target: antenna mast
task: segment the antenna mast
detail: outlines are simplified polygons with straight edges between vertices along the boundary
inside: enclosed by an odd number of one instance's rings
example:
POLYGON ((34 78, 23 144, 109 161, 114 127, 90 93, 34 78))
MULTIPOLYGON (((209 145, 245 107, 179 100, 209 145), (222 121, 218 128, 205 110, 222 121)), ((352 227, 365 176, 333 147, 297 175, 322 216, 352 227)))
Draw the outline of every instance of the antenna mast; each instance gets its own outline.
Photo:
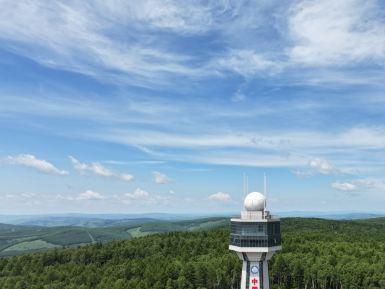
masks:
POLYGON ((249 184, 248 177, 246 174, 246 192, 245 196, 248 194, 249 190, 249 184))
POLYGON ((245 197, 246 193, 246 175, 247 174, 243 173, 243 197, 245 197))
POLYGON ((265 208, 266 210, 267 200, 267 177, 265 172, 264 174, 264 187, 265 203, 265 208))
MULTIPOLYGON (((248 187, 247 189, 248 184, 247 184, 248 182, 246 173, 243 173, 243 200, 244 200, 247 194, 247 193, 248 187)), ((242 207, 242 211, 243 209, 243 205, 241 205, 242 207)), ((243 201, 240 203, 243 204, 243 201)))

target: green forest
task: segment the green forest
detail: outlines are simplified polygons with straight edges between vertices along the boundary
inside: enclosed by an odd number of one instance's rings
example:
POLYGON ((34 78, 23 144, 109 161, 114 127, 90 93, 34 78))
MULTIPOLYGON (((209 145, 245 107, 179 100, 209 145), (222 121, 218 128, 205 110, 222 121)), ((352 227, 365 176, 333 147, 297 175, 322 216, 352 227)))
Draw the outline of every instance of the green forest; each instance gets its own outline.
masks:
MULTIPOLYGON (((173 232, 151 235, 131 240, 124 240, 93 244, 77 248, 60 249, 56 248, 44 252, 0 259, 0 289, 7 289, 118 289, 234 289, 239 287, 241 264, 235 254, 228 251, 229 229, 227 225, 222 228, 192 232, 173 232)), ((273 289, 366 289, 385 289, 385 219, 377 219, 357 221, 335 221, 316 219, 287 218, 282 220, 282 228, 283 250, 275 255, 270 263, 270 276, 273 289)))

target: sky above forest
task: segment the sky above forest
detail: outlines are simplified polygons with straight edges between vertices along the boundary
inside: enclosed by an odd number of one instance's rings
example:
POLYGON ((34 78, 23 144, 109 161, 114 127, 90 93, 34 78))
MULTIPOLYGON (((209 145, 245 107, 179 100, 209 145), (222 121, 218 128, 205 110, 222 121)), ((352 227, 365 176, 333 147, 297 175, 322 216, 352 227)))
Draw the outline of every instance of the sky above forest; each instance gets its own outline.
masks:
POLYGON ((263 191, 263 173, 268 175, 268 208, 273 211, 350 211, 385 212, 385 5, 383 1, 338 0, 178 1, 133 0, 53 1, 0 0, 0 214, 77 213, 133 213, 156 212, 179 213, 233 213, 241 210, 243 196, 243 173, 249 175, 249 190, 263 191))

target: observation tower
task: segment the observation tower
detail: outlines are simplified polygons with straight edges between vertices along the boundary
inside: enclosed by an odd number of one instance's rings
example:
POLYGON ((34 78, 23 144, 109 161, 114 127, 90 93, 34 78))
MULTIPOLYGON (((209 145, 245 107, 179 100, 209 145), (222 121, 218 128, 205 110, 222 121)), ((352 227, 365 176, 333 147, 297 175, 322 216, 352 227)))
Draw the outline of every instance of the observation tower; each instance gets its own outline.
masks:
POLYGON ((281 250, 280 219, 271 215, 266 209, 266 197, 262 193, 256 192, 251 192, 246 197, 244 201, 244 211, 240 212, 242 217, 231 219, 231 232, 229 250, 235 251, 239 258, 243 263, 242 272, 241 289, 270 289, 269 283, 268 262, 276 251, 281 250))

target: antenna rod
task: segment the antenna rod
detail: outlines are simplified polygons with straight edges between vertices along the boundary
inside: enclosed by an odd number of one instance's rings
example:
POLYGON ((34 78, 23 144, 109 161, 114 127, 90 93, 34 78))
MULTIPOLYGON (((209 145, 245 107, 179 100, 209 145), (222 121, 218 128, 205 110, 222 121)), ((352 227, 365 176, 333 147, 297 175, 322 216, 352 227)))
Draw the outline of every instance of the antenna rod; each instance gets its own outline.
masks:
POLYGON ((264 174, 264 187, 265 203, 265 208, 266 210, 267 196, 267 177, 265 172, 264 174))
POLYGON ((248 186, 249 188, 248 177, 246 174, 246 194, 248 194, 249 189, 248 186))
MULTIPOLYGON (((245 172, 243 174, 243 200, 245 199, 247 192, 247 176, 245 172)), ((242 200, 241 204, 243 204, 243 202, 242 200)), ((243 205, 242 206, 242 211, 243 209, 243 205)))
POLYGON ((266 198, 267 190, 267 184, 266 173, 264 173, 264 194, 266 198))
POLYGON ((244 198, 246 194, 246 175, 247 174, 243 173, 243 194, 244 198))

